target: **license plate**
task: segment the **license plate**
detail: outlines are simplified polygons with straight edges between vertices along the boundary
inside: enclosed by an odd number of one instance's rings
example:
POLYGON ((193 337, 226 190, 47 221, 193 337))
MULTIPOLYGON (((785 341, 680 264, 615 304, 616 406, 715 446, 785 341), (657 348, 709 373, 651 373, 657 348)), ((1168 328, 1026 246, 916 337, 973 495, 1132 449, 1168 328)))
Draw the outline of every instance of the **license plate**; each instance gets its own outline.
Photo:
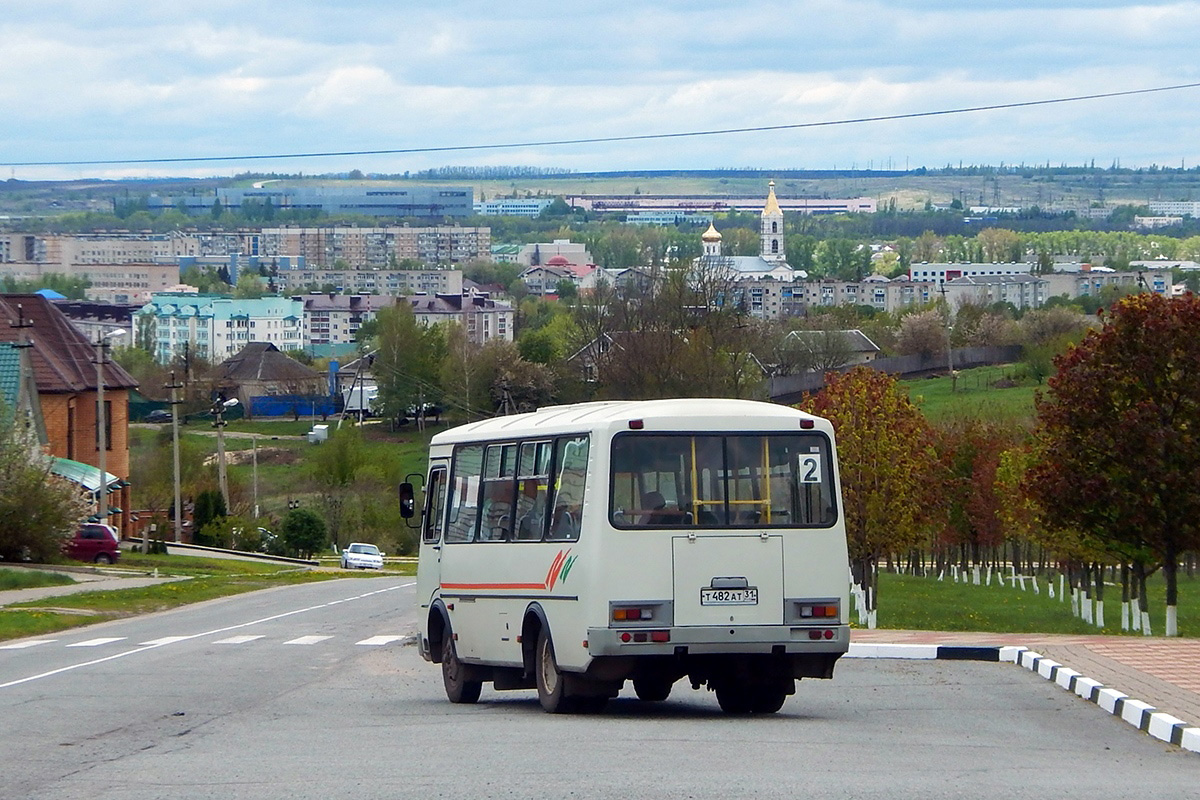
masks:
POLYGON ((747 588, 725 589, 701 588, 701 605, 758 605, 758 594, 756 586, 747 588))

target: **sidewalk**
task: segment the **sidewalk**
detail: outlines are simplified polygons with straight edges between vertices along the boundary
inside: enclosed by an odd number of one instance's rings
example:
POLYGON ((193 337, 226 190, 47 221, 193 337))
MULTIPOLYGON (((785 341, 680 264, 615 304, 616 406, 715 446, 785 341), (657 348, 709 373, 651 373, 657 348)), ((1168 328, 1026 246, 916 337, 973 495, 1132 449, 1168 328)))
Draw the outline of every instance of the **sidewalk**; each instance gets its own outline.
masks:
POLYGON ((1009 646, 1023 647, 1112 689, 1194 726, 1200 725, 1200 640, 1156 637, 1088 635, 1009 634, 854 629, 851 636, 853 644, 907 644, 1009 646))
MULTIPOLYGON (((67 575, 78 582, 72 584, 0 591, 0 609, 12 604, 35 601, 86 592, 145 587, 184 579, 174 577, 126 576, 116 570, 105 572, 83 568, 88 571, 70 570, 52 570, 59 573, 67 575)), ((17 565, 4 565, 9 569, 28 569, 17 565)))

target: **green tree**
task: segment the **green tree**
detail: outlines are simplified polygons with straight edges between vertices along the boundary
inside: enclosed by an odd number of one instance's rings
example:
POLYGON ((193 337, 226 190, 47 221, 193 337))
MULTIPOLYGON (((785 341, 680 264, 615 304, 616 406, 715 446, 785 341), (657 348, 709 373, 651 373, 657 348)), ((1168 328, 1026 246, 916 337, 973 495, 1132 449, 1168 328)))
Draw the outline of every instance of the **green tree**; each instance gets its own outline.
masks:
POLYGON ((197 493, 193 506, 193 529, 196 544, 216 546, 216 542, 206 539, 205 531, 211 522, 225 517, 228 513, 224 498, 218 489, 206 489, 197 493))
POLYGON ((409 302, 402 302, 394 306, 381 309, 377 315, 378 331, 376 338, 377 351, 373 369, 380 390, 379 395, 384 413, 394 418, 401 416, 414 404, 425 402, 438 402, 442 395, 440 380, 441 367, 446 354, 445 333, 440 326, 427 327, 418 322, 409 302))
POLYGON ((1056 361, 1057 373, 1049 382, 1049 392, 1037 400, 1039 460, 1032 470, 1032 484, 1049 523, 1060 528, 1073 528, 1099 536, 1114 550, 1125 554, 1149 551, 1160 561, 1166 583, 1167 635, 1177 635, 1177 566, 1182 553, 1200 544, 1197 525, 1200 518, 1200 397, 1200 298, 1193 295, 1170 299, 1143 292, 1117 301, 1102 325, 1056 361))
POLYGON ((324 520, 312 510, 301 508, 290 510, 283 520, 280 533, 289 552, 301 558, 308 558, 325 548, 329 544, 324 520))
POLYGON ((260 277, 252 272, 247 270, 242 272, 238 277, 236 286, 234 289, 234 297, 238 299, 257 299, 262 297, 267 292, 263 283, 260 277))
POLYGON ((88 511, 77 486, 50 472, 51 460, 43 455, 33 434, 21 421, 13 419, 10 411, 0 403, 0 528, 0 560, 19 563, 26 557, 37 562, 45 562, 60 554, 64 537, 69 535, 88 511))
POLYGON ((878 586, 877 564, 888 553, 902 553, 922 542, 938 504, 932 503, 928 487, 937 484, 937 458, 930 429, 922 414, 891 375, 860 366, 843 373, 828 373, 822 393, 807 397, 800 407, 832 421, 837 439, 844 511, 852 573, 866 600, 869 624, 873 627, 878 586))
POLYGON ((328 536, 334 544, 340 547, 342 543, 340 536, 348 507, 357 506, 354 489, 357 473, 368 462, 360 429, 354 426, 344 426, 336 430, 318 449, 312 461, 314 479, 318 489, 328 536))

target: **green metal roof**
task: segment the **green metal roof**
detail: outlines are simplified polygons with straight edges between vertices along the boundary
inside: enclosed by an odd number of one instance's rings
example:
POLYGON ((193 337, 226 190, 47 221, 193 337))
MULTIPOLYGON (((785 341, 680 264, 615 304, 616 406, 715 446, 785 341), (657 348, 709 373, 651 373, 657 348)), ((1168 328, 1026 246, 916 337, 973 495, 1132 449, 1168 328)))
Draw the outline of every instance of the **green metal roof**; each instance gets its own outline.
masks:
POLYGON ((8 418, 17 406, 20 383, 20 365, 19 350, 10 343, 0 343, 0 417, 8 418))
MULTIPOLYGON (((64 458, 54 458, 51 468, 52 472, 80 485, 90 492, 95 493, 100 485, 100 471, 97 467, 64 458)), ((110 492, 120 487, 122 482, 118 476, 106 472, 110 492)))

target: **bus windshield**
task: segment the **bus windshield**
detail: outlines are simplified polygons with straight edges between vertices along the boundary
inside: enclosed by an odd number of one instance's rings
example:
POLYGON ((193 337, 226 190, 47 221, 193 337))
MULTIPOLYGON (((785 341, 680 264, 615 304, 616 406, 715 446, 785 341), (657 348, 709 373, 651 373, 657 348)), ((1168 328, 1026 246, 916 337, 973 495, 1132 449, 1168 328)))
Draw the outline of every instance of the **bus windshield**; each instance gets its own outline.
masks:
POLYGON ((830 441, 820 433, 721 434, 651 434, 623 433, 612 440, 610 520, 616 528, 635 529, 652 527, 693 528, 831 527, 837 519, 830 441))

